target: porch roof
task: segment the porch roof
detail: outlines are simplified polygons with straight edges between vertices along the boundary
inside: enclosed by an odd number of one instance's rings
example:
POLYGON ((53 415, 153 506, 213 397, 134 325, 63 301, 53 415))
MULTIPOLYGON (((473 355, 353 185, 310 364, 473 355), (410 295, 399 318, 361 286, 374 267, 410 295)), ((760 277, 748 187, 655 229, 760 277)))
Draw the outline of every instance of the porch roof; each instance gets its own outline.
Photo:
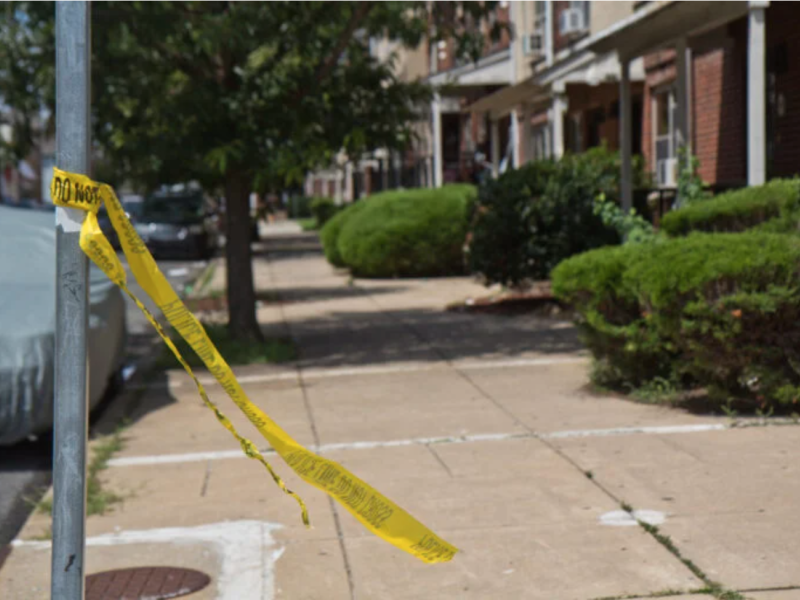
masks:
MULTIPOLYGON (((632 59, 659 48, 670 45, 677 38, 694 35, 713 29, 747 14, 750 3, 738 0, 712 1, 700 0, 696 1, 659 1, 653 2, 636 11, 632 15, 586 40, 583 48, 600 54, 616 51, 621 59, 632 59)), ((769 2, 758 2, 763 6, 769 2)))
POLYGON ((513 110, 515 106, 524 103, 536 103, 537 99, 547 99, 549 87, 540 85, 534 82, 532 77, 512 86, 507 86, 474 102, 466 108, 466 112, 489 112, 492 118, 501 118, 513 110))

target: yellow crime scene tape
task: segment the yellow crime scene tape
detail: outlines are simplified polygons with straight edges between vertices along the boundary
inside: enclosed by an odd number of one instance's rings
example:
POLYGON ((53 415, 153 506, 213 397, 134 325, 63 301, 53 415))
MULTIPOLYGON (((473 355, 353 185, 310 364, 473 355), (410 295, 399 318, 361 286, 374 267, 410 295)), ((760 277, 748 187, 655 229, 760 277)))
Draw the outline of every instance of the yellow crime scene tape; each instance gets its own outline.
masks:
POLYGON ((169 337, 151 313, 127 287, 126 272, 110 243, 99 227, 96 215, 102 203, 106 208, 132 272, 139 284, 159 308, 172 326, 192 348, 228 395, 282 458, 302 479, 333 497, 369 530, 379 537, 427 563, 450 561, 458 550, 433 532, 388 498, 335 462, 319 456, 301 445, 249 400, 230 368, 207 335, 202 325, 183 303, 159 269, 155 261, 129 220, 113 190, 109 185, 96 182, 85 176, 55 169, 51 187, 51 196, 56 205, 84 210, 88 213, 81 229, 80 246, 97 266, 136 303, 193 380, 204 403, 212 410, 219 421, 238 441, 246 455, 262 463, 278 486, 300 504, 304 524, 309 525, 307 510, 301 498, 288 488, 252 442, 240 435, 229 420, 209 398, 204 388, 169 337))

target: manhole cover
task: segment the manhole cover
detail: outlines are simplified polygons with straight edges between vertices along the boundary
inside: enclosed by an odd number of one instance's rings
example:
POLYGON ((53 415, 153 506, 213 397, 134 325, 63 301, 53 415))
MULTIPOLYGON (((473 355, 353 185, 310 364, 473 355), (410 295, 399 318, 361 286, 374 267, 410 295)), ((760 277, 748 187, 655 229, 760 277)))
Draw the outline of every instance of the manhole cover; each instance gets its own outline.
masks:
POLYGON ((204 573, 189 569, 169 567, 137 567, 139 568, 122 569, 103 572, 87 576, 86 581, 86 600, 164 600, 183 596, 205 588, 210 582, 210 577, 204 573))

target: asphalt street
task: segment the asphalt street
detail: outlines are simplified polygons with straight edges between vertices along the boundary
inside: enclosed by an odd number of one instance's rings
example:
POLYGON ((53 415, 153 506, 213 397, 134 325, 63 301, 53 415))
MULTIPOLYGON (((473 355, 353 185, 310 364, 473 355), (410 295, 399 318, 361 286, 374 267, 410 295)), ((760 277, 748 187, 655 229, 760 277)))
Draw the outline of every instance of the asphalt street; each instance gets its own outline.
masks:
MULTIPOLYGON (((3 547, 14 538, 38 499, 51 483, 52 439, 49 435, 9 447, 0 447, 0 564, 2 563, 3 547)), ((127 357, 124 374, 129 377, 135 368, 137 360, 149 347, 155 333, 144 316, 131 299, 126 297, 126 314, 128 334, 127 357)), ((184 294, 188 286, 198 278, 207 265, 208 261, 159 260, 159 267, 179 294, 184 294)), ((150 310, 157 314, 154 304, 147 297, 131 276, 128 283, 131 291, 141 299, 150 310)), ((120 256, 124 263, 124 256, 120 256)))

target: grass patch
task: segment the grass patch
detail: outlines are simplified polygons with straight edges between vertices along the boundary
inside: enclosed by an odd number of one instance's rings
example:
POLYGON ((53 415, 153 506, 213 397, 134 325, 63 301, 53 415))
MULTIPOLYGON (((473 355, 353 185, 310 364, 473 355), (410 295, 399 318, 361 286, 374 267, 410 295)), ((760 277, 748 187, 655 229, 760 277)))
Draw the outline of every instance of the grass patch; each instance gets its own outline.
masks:
POLYGON ((51 541, 53 537, 52 526, 48 526, 43 532, 31 538, 34 541, 51 541))
MULTIPOLYGON (((123 501, 124 497, 103 487, 100 477, 101 472, 107 469, 109 460, 124 447, 124 441, 122 435, 123 427, 119 427, 115 432, 95 445, 91 451, 91 458, 87 467, 87 473, 86 512, 87 516, 102 515, 110 511, 113 506, 123 501)), ((37 505, 37 511, 53 516, 53 497, 48 497, 41 500, 37 505)))
MULTIPOLYGON (((290 340, 283 338, 269 339, 264 342, 257 342, 250 340, 235 340, 230 337, 227 326, 218 324, 203 324, 209 337, 225 360, 231 365, 261 364, 268 363, 280 363, 294 360, 297 356, 296 348, 290 340)), ((204 368, 204 364, 185 340, 172 329, 171 334, 173 341, 186 362, 193 368, 204 368)), ((160 357, 156 362, 156 368, 163 369, 181 368, 180 364, 168 348, 164 346, 160 357)))
POLYGON ((639 387, 631 387, 630 392, 630 396, 635 400, 642 403, 651 404, 675 404, 681 398, 681 391, 679 383, 671 379, 657 376, 651 380, 643 382, 639 387))
POLYGON ((317 219, 312 217, 313 218, 307 218, 299 219, 298 222, 301 227, 303 231, 316 231, 319 227, 317 219))
POLYGON ((120 427, 110 436, 94 446, 91 460, 87 469, 87 497, 86 504, 87 516, 98 515, 104 515, 113 505, 122 501, 123 497, 111 491, 104 489, 99 476, 108 466, 108 461, 125 446, 122 436, 122 428, 120 427))
POLYGON ((211 261, 197 280, 190 286, 191 288, 190 293, 201 294, 211 281, 216 269, 216 262, 211 261))

